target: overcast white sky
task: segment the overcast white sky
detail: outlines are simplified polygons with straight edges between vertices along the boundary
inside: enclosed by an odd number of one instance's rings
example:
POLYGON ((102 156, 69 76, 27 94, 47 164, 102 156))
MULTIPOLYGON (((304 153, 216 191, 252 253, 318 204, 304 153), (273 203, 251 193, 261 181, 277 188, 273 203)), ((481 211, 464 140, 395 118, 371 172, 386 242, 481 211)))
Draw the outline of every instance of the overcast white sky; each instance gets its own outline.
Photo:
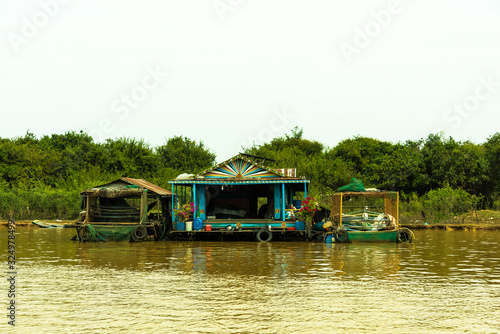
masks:
POLYGON ((273 0, 152 0, 148 1, 46 0, 0 0, 0 138, 23 136, 29 130, 38 135, 84 130, 98 140, 125 136, 143 139, 157 147, 176 134, 203 141, 222 161, 236 154, 254 141, 258 144, 289 132, 295 125, 303 128, 305 138, 317 140, 330 147, 345 139, 360 135, 394 142, 423 138, 440 130, 456 139, 483 142, 500 129, 500 2, 496 0, 319 1, 273 0))

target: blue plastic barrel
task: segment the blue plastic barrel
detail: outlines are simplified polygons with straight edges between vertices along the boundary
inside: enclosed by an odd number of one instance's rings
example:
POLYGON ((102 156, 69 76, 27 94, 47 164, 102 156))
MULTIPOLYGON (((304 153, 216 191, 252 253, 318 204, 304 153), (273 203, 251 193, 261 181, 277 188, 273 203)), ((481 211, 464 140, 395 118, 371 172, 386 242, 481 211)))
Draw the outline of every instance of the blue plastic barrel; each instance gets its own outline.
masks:
POLYGON ((185 229, 185 223, 183 222, 177 222, 176 226, 176 230, 179 231, 184 231, 185 229))
POLYGON ((320 223, 315 223, 313 226, 313 230, 322 231, 325 229, 323 227, 324 223, 322 222, 318 222, 320 223))
POLYGON ((301 221, 296 221, 295 224, 296 230, 305 230, 305 223, 301 221))
POLYGON ((332 243, 334 242, 334 238, 332 234, 330 234, 326 236, 325 241, 327 243, 332 243))
POLYGON ((201 218, 195 218, 193 222, 193 230, 198 231, 202 229, 203 227, 203 222, 201 218))

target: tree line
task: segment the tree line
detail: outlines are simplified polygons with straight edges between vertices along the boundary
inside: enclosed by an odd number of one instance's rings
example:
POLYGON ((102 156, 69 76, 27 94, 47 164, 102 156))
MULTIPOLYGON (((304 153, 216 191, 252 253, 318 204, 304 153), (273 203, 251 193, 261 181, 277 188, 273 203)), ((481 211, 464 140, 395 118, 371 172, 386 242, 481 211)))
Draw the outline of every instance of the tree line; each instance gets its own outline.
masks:
MULTIPOLYGON (((442 134, 430 134, 426 139, 393 143, 360 136, 346 139, 331 147, 317 141, 303 138, 303 130, 296 127, 291 132, 261 145, 243 148, 244 153, 276 160, 265 162, 268 166, 278 168, 297 168, 297 174, 311 180, 310 195, 315 196, 330 194, 340 187, 349 183, 352 177, 361 179, 366 187, 401 191, 401 216, 411 219, 442 220, 456 214, 476 209, 500 209, 500 132, 490 136, 485 143, 477 144, 467 141, 457 141, 442 134)), ((102 143, 96 143, 87 133, 70 131, 64 134, 54 134, 38 138, 28 131, 24 136, 10 139, 0 137, 0 218, 29 219, 74 219, 78 216, 80 200, 79 191, 123 177, 142 178, 166 188, 169 181, 182 173, 196 173, 216 163, 216 155, 200 141, 196 141, 182 136, 169 137, 162 146, 152 147, 142 139, 126 138, 108 139, 102 143)))
POLYGON ((123 177, 142 178, 168 189, 168 181, 174 178, 181 173, 197 171, 215 164, 215 155, 201 143, 179 135, 167 140, 163 145, 153 148, 142 139, 126 138, 108 139, 102 143, 96 143, 88 133, 71 131, 64 134, 55 134, 38 138, 29 132, 24 136, 11 139, 0 138, 0 218, 29 219, 75 219, 80 211, 80 191, 123 177))

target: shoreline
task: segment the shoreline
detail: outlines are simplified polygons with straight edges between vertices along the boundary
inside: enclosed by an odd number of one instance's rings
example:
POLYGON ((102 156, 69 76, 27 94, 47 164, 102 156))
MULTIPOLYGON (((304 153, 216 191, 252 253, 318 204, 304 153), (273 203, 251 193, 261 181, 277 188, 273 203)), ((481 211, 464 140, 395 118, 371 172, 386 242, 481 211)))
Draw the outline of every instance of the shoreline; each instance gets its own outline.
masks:
MULTIPOLYGON (((427 223, 402 223, 398 226, 416 230, 429 229, 452 230, 462 230, 466 231, 471 230, 500 230, 500 221, 495 221, 487 224, 471 223, 427 223)), ((32 225, 33 220, 20 220, 16 222, 16 227, 39 227, 33 224, 32 225)), ((75 220, 41 220, 47 223, 70 224, 74 224, 75 220)), ((0 226, 5 226, 6 228, 8 224, 8 220, 0 220, 0 226)))
MULTIPOLYGON (((16 224, 16 227, 32 227, 30 226, 39 227, 34 224, 31 223, 35 220, 17 220, 19 221, 14 220, 16 224)), ((50 219, 46 220, 39 220, 47 223, 66 224, 74 224, 76 220, 59 220, 50 219)), ((8 220, 0 220, 0 226, 7 226, 8 224, 8 220)))
POLYGON ((500 223, 494 224, 481 224, 467 223, 463 224, 449 223, 440 223, 420 224, 422 223, 414 224, 408 224, 407 223, 398 225, 401 227, 405 227, 410 229, 419 230, 427 229, 428 230, 434 229, 447 230, 462 230, 466 231, 471 230, 500 230, 500 223))

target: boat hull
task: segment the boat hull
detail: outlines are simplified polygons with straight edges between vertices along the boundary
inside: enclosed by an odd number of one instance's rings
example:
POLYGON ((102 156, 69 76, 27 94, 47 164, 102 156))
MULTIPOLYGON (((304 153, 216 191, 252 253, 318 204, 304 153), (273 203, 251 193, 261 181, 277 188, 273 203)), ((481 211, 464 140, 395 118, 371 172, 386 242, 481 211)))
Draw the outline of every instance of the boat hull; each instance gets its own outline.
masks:
POLYGON ((382 231, 347 231, 349 238, 349 242, 398 242, 398 230, 384 230, 382 231))
POLYGON ((35 225, 36 225, 42 228, 61 228, 66 227, 62 224, 52 223, 47 223, 42 221, 36 220, 31 223, 35 225))

